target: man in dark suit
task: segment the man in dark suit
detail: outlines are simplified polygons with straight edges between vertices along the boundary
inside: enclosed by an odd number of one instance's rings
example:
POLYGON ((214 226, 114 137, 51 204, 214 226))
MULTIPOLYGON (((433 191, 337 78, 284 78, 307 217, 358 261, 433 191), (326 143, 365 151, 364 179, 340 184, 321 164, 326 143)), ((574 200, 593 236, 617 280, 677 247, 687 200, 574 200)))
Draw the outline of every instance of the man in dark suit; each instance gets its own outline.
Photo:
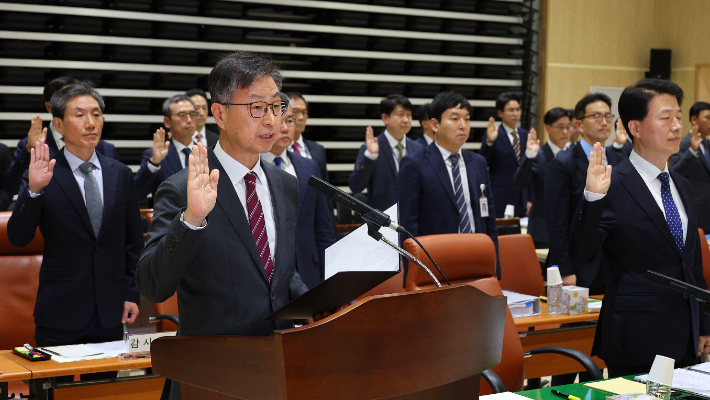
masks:
POLYGON ((710 204, 710 149, 707 138, 710 134, 710 104, 706 102, 696 102, 690 109, 690 120, 693 127, 690 133, 681 140, 679 152, 671 156, 671 169, 685 178, 690 182, 693 188, 693 195, 694 203, 697 207, 698 226, 710 235, 710 210, 707 205, 710 204))
POLYGON ((496 206, 496 218, 502 218, 507 205, 514 205, 514 217, 525 217, 532 204, 528 187, 522 190, 515 187, 513 177, 519 166, 524 152, 523 148, 527 141, 528 131, 518 126, 521 115, 520 98, 516 93, 507 92, 499 95, 496 101, 497 114, 501 118, 502 122, 498 128, 495 127, 494 118, 490 117, 486 133, 481 144, 480 154, 485 157, 490 171, 492 188, 496 206))
POLYGON ((376 137, 371 126, 366 128, 366 142, 361 147, 355 163, 354 170, 349 177, 349 186, 354 194, 362 192, 366 188, 367 190, 367 204, 376 209, 385 210, 397 202, 395 194, 395 181, 399 168, 400 160, 406 155, 412 155, 424 148, 413 140, 406 137, 411 128, 412 117, 410 101, 402 95, 392 94, 383 99, 380 104, 381 117, 386 127, 383 133, 376 137))
POLYGON ((12 195, 4 183, 4 179, 10 169, 13 159, 8 147, 0 142, 0 211, 7 211, 12 199, 12 195))
POLYGON ((579 203, 573 223, 570 247, 575 261, 583 265, 601 254, 606 291, 592 351, 606 362, 610 377, 648 372, 657 354, 673 358, 677 368, 696 364, 699 354, 710 354, 710 316, 703 313, 695 299, 645 278, 646 271, 651 270, 706 289, 700 246, 708 246, 698 235, 695 210, 690 182, 667 167, 667 159, 678 150, 682 132, 681 117, 682 89, 672 82, 658 79, 643 79, 621 93, 618 108, 627 131, 634 139, 634 151, 616 167, 606 166, 601 144, 595 143, 588 169, 584 197, 579 203))
MULTIPOLYGON (((287 113, 281 121, 279 135, 270 152, 261 154, 263 160, 272 164, 294 176, 298 179, 299 192, 298 215, 298 244, 296 251, 295 268, 302 280, 310 289, 324 281, 325 271, 325 249, 335 242, 335 236, 328 206, 327 198, 323 194, 308 186, 308 181, 311 176, 320 177, 317 164, 314 160, 310 160, 287 150, 293 141, 296 123, 293 110, 289 105, 287 113)), ((289 98, 281 92, 281 100, 288 102, 289 98)))
MULTIPOLYGON (((595 142, 604 143, 610 136, 612 122, 614 117, 611 113, 611 100, 607 95, 600 93, 593 93, 584 96, 576 105, 575 110, 577 128, 582 131, 582 139, 568 150, 560 153, 549 162, 545 182, 545 203, 550 247, 548 264, 558 266, 565 285, 577 285, 590 288, 590 294, 603 294, 603 281, 598 273, 600 262, 599 257, 585 264, 577 264, 572 261, 568 249, 570 226, 577 205, 582 197, 591 148, 595 142)), ((618 165, 625 156, 610 148, 606 148, 606 158, 610 165, 618 165)))
MULTIPOLYGON (((233 53, 220 60, 209 75, 209 86, 213 103, 210 110, 220 128, 220 139, 213 151, 208 152, 201 144, 192 147, 194 152, 189 158, 190 166, 164 181, 156 195, 155 212, 138 268, 136 281, 142 295, 154 302, 162 302, 177 292, 180 314, 179 335, 221 335, 270 336, 274 330, 294 327, 291 320, 265 320, 267 316, 308 290, 293 267, 296 244, 298 204, 298 184, 296 178, 268 163, 260 161, 260 154, 270 151, 286 108, 279 96, 281 75, 275 65, 260 56, 249 53, 233 53)), ((180 398, 179 384, 170 385, 170 399, 180 398)))
MULTIPOLYGON (((4 185, 11 196, 18 194, 24 172, 28 169, 30 162, 30 151, 34 144, 40 140, 44 140, 49 147, 50 153, 50 158, 56 158, 59 151, 63 149, 65 145, 63 137, 57 130, 51 121, 47 127, 42 128, 42 118, 37 114, 31 122, 31 126, 27 137, 20 140, 14 152, 14 158, 5 178, 4 185)), ((79 82, 75 78, 68 76, 63 76, 53 80, 45 86, 43 94, 45 107, 48 113, 52 113, 50 103, 52 96, 61 89, 65 87, 79 82)), ((118 154, 114 145, 104 141, 101 139, 95 148, 97 152, 110 158, 118 160, 118 154)))
POLYGON ((196 143, 201 142, 205 148, 213 148, 219 139, 219 134, 212 131, 206 128, 206 122, 209 115, 209 105, 206 94, 203 90, 195 88, 187 91, 185 94, 193 101, 196 111, 195 128, 195 132, 193 136, 193 141, 196 143))
POLYGON ((529 134, 526 144, 526 149, 519 167, 514 176, 514 183, 517 188, 522 190, 532 185, 533 203, 529 213, 528 232, 532 237, 536 248, 549 248, 549 240, 545 204, 544 189, 548 163, 562 151, 567 149, 569 145, 569 138, 574 128, 570 120, 567 109, 556 107, 547 112, 544 117, 545 128, 548 135, 548 141, 540 147, 536 135, 529 134))
POLYGON ((171 131, 171 140, 165 141, 165 131, 160 127, 154 134, 152 148, 145 150, 139 170, 134 177, 139 200, 144 198, 150 193, 155 197, 156 192, 161 183, 174 174, 186 167, 193 142, 196 116, 195 105, 187 95, 174 95, 163 103, 164 125, 171 131))
POLYGON ((417 139, 415 141, 425 147, 429 145, 434 142, 435 136, 430 123, 429 109, 430 103, 426 103, 419 108, 417 112, 417 117, 420 123, 423 132, 423 136, 417 139))
POLYGON ((329 182, 329 175, 327 169, 327 165, 325 148, 320 144, 314 141, 305 139, 303 135, 308 117, 309 111, 309 107, 307 102, 299 92, 291 92, 286 94, 290 98, 290 103, 293 108, 295 118, 297 122, 295 129, 295 138, 289 150, 303 157, 314 160, 318 165, 321 177, 329 182))
MULTIPOLYGON (((483 233, 489 235, 498 250, 498 239, 491 186, 485 159, 479 155, 461 148, 470 135, 470 115, 472 108, 466 98, 455 92, 443 92, 436 96, 430 106, 430 122, 436 138, 435 142, 413 155, 408 155, 402 159, 400 171, 396 179, 396 193, 399 206, 400 224, 415 236, 451 233, 483 233), (485 209, 481 205, 482 196, 487 202, 485 209)), ((500 263, 498 262, 497 274, 500 278, 500 263)))
POLYGON ((126 166, 95 151, 102 132, 104 101, 89 84, 77 83, 60 90, 52 98, 53 124, 64 139, 65 147, 51 160, 49 146, 41 139, 31 149, 29 170, 24 174, 20 195, 8 224, 8 238, 17 248, 27 245, 33 238, 38 226, 44 239, 44 249, 34 314, 36 327, 35 339, 38 346, 48 346, 121 340, 123 333, 122 323, 132 323, 138 314, 139 295, 135 285, 135 269, 143 241, 140 217, 131 170, 126 166))

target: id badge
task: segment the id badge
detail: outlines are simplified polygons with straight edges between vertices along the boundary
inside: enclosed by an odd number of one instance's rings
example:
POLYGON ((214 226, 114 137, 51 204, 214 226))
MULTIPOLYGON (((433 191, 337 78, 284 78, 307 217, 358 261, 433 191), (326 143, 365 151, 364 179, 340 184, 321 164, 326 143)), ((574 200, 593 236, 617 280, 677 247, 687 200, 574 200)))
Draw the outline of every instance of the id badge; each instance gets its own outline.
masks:
POLYGON ((489 216, 488 205, 488 201, 484 194, 485 185, 481 183, 480 187, 481 191, 481 197, 479 198, 480 214, 482 218, 490 217, 489 216))

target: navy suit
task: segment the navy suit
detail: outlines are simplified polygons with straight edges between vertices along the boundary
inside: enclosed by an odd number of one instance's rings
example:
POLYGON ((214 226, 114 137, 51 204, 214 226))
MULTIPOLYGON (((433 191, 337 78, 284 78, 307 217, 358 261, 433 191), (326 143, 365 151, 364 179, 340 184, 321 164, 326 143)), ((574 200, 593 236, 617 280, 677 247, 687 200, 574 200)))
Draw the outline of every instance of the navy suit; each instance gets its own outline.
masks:
POLYGON ((210 130, 206 128, 205 129, 205 135, 207 140, 208 146, 208 148, 213 148, 216 144, 219 139, 219 134, 210 130))
POLYGON ((636 369, 640 372, 649 370, 656 354, 676 359, 676 366, 686 366, 695 359, 699 335, 710 335, 710 316, 702 313, 697 301, 645 278, 647 269, 705 288, 701 250, 700 246, 707 246, 704 240, 699 240, 693 200, 690 183, 676 172, 670 172, 688 217, 687 236, 682 257, 661 209, 655 201, 644 180, 627 158, 613 168, 610 187, 604 199, 593 202, 580 201, 573 221, 570 248, 576 264, 587 264, 601 254, 606 291, 592 351, 610 365, 636 369))
POLYGON ((697 220, 699 227, 703 229, 706 233, 710 233, 710 209, 707 204, 710 204, 710 166, 704 154, 698 148, 698 154, 697 158, 689 149, 690 145, 690 135, 688 135, 681 140, 679 152, 670 157, 671 169, 689 180, 693 189, 693 194, 694 204, 697 208, 697 220))
MULTIPOLYGON (((569 149, 560 153, 548 163, 548 168, 545 181, 545 203, 548 226, 550 249, 548 257, 548 265, 557 265, 562 276, 576 275, 577 285, 590 288, 590 294, 598 294, 603 293, 601 277, 595 281, 599 270, 600 256, 584 264, 574 263, 569 254, 569 234, 571 224, 576 208, 583 196, 589 161, 580 142, 569 149)), ((628 158, 608 147, 604 150, 609 165, 616 166, 623 160, 628 158)))
MULTIPOLYGON (((410 155, 402 159, 399 173, 396 179, 396 192, 399 208, 400 224, 414 236, 421 236, 459 232, 459 214, 453 188, 444 159, 435 142, 414 156, 410 155)), ((475 232, 489 235, 498 251, 498 243, 494 202, 486 162, 483 157, 470 151, 463 150, 462 154, 466 167, 475 232), (489 203, 489 217, 481 218, 479 200, 481 196, 480 185, 485 184, 484 191, 489 203)), ((500 264, 498 260, 497 265, 497 274, 500 278, 500 264)))
POLYGON ((308 140, 304 138, 304 142, 310 155, 312 160, 313 160, 317 163, 320 175, 320 177, 329 182, 329 175, 327 169, 327 165, 325 148, 320 144, 312 140, 308 140))
POLYGON ((299 195, 298 230, 295 267, 303 282, 309 289, 324 281, 325 249, 336 241, 332 223, 331 215, 325 195, 308 186, 307 183, 311 176, 320 177, 316 162, 291 152, 286 152, 297 174, 299 189, 299 195))
MULTIPOLYGON (((367 204, 376 209, 381 210, 385 210, 397 202, 395 194, 395 181, 397 174, 396 162, 393 156, 393 150, 383 132, 377 138, 379 146, 379 155, 377 159, 373 161, 365 156, 367 145, 363 143, 357 157, 354 169, 349 179, 349 186, 354 194, 362 192, 366 187, 368 191, 367 196, 367 204)), ((424 148, 413 140, 406 138, 406 154, 411 155, 424 148)))
MULTIPOLYGON (((14 155, 14 159, 5 177, 4 187, 6 187, 11 197, 18 193, 21 185, 24 172, 28 170, 30 161, 30 152, 27 146, 28 137, 25 137, 18 142, 14 155)), ((118 160, 118 154, 114 145, 104 141, 101 139, 95 149, 98 153, 115 160, 118 160)), ((48 146, 49 150, 49 155, 51 159, 57 158, 59 151, 57 144, 49 127, 47 127, 47 133, 45 142, 48 146)))
POLYGON ((555 156, 550 146, 547 143, 541 146, 537 156, 533 159, 528 159, 523 152, 523 156, 520 164, 514 176, 514 183, 516 188, 521 189, 525 189, 532 185, 532 207, 529 214, 528 231, 532 236, 536 246, 540 248, 549 248, 549 243, 548 228, 545 207, 545 198, 544 194, 545 180, 548 164, 555 156))
MULTIPOLYGON (((501 123, 498 129, 498 136, 491 145, 487 144, 487 133, 483 138, 480 153, 486 160, 489 168, 495 203, 498 207, 496 213, 496 218, 503 218, 505 209, 509 203, 515 206, 515 217, 525 217, 527 209, 527 203, 529 200, 529 190, 516 188, 513 182, 513 178, 520 164, 517 160, 513 147, 504 128, 501 123)), ((524 155, 527 138, 529 132, 521 128, 517 128, 518 137, 521 148, 521 154, 524 155)))
POLYGON ((174 144, 174 139, 171 139, 167 156, 161 161, 159 170, 155 172, 151 172, 148 166, 149 160, 152 156, 152 148, 147 149, 143 154, 139 170, 135 176, 135 183, 139 200, 144 198, 150 193, 155 197, 157 190, 161 183, 169 177, 182 170, 184 166, 181 162, 176 148, 174 144))
POLYGON ((135 283, 135 271, 139 255, 144 243, 132 172, 128 167, 99 153, 98 159, 102 168, 103 184, 103 216, 99 236, 95 237, 82 194, 63 152, 58 151, 52 179, 40 196, 33 198, 29 194, 27 172, 23 178, 23 185, 12 215, 8 223, 8 237, 13 245, 19 247, 27 245, 33 238, 38 226, 45 241, 34 316, 36 325, 63 330, 75 330, 84 328, 96 312, 104 328, 120 326, 125 301, 139 303, 139 296, 135 283))
POLYGON ((0 211, 6 211, 8 208, 13 196, 5 185, 5 177, 10 169, 13 159, 7 146, 1 143, 0 144, 0 211))

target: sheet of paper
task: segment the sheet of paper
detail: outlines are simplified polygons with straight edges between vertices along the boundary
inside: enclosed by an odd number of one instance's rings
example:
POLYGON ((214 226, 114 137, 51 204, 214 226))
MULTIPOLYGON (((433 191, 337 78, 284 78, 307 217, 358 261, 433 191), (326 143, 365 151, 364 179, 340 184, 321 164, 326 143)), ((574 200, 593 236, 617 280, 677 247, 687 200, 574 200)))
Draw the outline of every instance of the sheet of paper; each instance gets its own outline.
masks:
MULTIPOLYGON (((398 271, 400 266, 399 255, 394 249, 383 243, 376 241, 368 235, 368 226, 364 224, 325 250, 325 280, 342 271, 398 271)), ((398 244, 398 233, 384 226, 378 230, 385 237, 393 243, 398 244)), ((384 211, 397 224, 397 204, 384 211)))
POLYGON ((643 393, 647 392, 644 384, 623 378, 616 378, 607 380, 589 383, 585 383, 584 386, 614 394, 643 393))
POLYGON ((511 392, 504 392, 502 393, 493 394, 481 396, 480 395, 479 399, 488 400, 530 400, 530 398, 511 392))
POLYGON ((45 348, 49 350, 62 356, 66 358, 74 358, 92 356, 99 355, 104 352, 83 344, 79 344, 77 345, 56 346, 50 347, 45 348))
MULTIPOLYGON (((675 389, 686 391, 706 397, 710 397, 710 363, 703 363, 689 367, 692 369, 678 368, 673 370, 673 380, 672 387, 675 389)), ((649 375, 641 375, 634 378, 644 383, 647 379, 649 375)))
POLYGON ((62 352, 71 354, 71 352, 85 351, 86 353, 92 355, 80 356, 73 356, 67 357, 63 356, 59 356, 52 354, 52 360, 62 363, 100 359, 118 357, 119 354, 125 352, 125 342, 121 340, 112 342, 100 343, 84 344, 80 345, 64 346, 49 347, 49 349, 58 353, 62 354, 61 349, 69 347, 82 346, 83 350, 65 350, 62 352), (54 350, 56 349, 60 349, 60 351, 54 350))

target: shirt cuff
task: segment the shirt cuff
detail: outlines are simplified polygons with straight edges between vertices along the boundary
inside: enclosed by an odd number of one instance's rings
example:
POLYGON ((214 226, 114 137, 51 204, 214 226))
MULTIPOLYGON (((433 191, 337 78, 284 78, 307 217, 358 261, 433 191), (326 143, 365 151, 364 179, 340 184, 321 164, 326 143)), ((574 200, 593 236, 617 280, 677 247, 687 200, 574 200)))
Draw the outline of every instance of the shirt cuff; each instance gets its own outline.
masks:
POLYGON ((698 152, 699 148, 698 150, 694 150, 691 148, 689 148, 690 152, 697 158, 699 155, 699 150, 698 152))
POLYGON ((29 194, 31 198, 35 198, 40 196, 44 193, 40 193, 38 194, 34 193, 30 190, 28 189, 29 194))
POLYGON ((379 153, 377 153, 373 154, 368 151, 370 150, 366 150, 364 154, 367 158, 374 161, 375 160, 377 160, 379 153))
POLYGON ((525 156, 529 159, 533 159, 537 157, 538 151, 533 151, 526 149, 525 152, 525 156))
POLYGON ((602 194, 598 193, 590 192, 585 189, 584 192, 584 197, 586 201, 590 202, 594 202, 603 199, 606 195, 606 193, 602 194))
POLYGON ((624 145, 622 144, 620 144, 615 141, 612 143, 612 147, 616 149, 622 149, 624 145))
POLYGON ((197 227, 189 223, 184 220, 184 210, 181 214, 180 219, 189 229, 194 230, 200 230, 205 228, 207 224, 207 220, 205 218, 203 221, 202 225, 199 227, 197 227))
POLYGON ((148 161, 147 164, 148 168, 151 173, 154 173, 160 170, 160 165, 157 166, 157 167, 152 164, 148 161))

